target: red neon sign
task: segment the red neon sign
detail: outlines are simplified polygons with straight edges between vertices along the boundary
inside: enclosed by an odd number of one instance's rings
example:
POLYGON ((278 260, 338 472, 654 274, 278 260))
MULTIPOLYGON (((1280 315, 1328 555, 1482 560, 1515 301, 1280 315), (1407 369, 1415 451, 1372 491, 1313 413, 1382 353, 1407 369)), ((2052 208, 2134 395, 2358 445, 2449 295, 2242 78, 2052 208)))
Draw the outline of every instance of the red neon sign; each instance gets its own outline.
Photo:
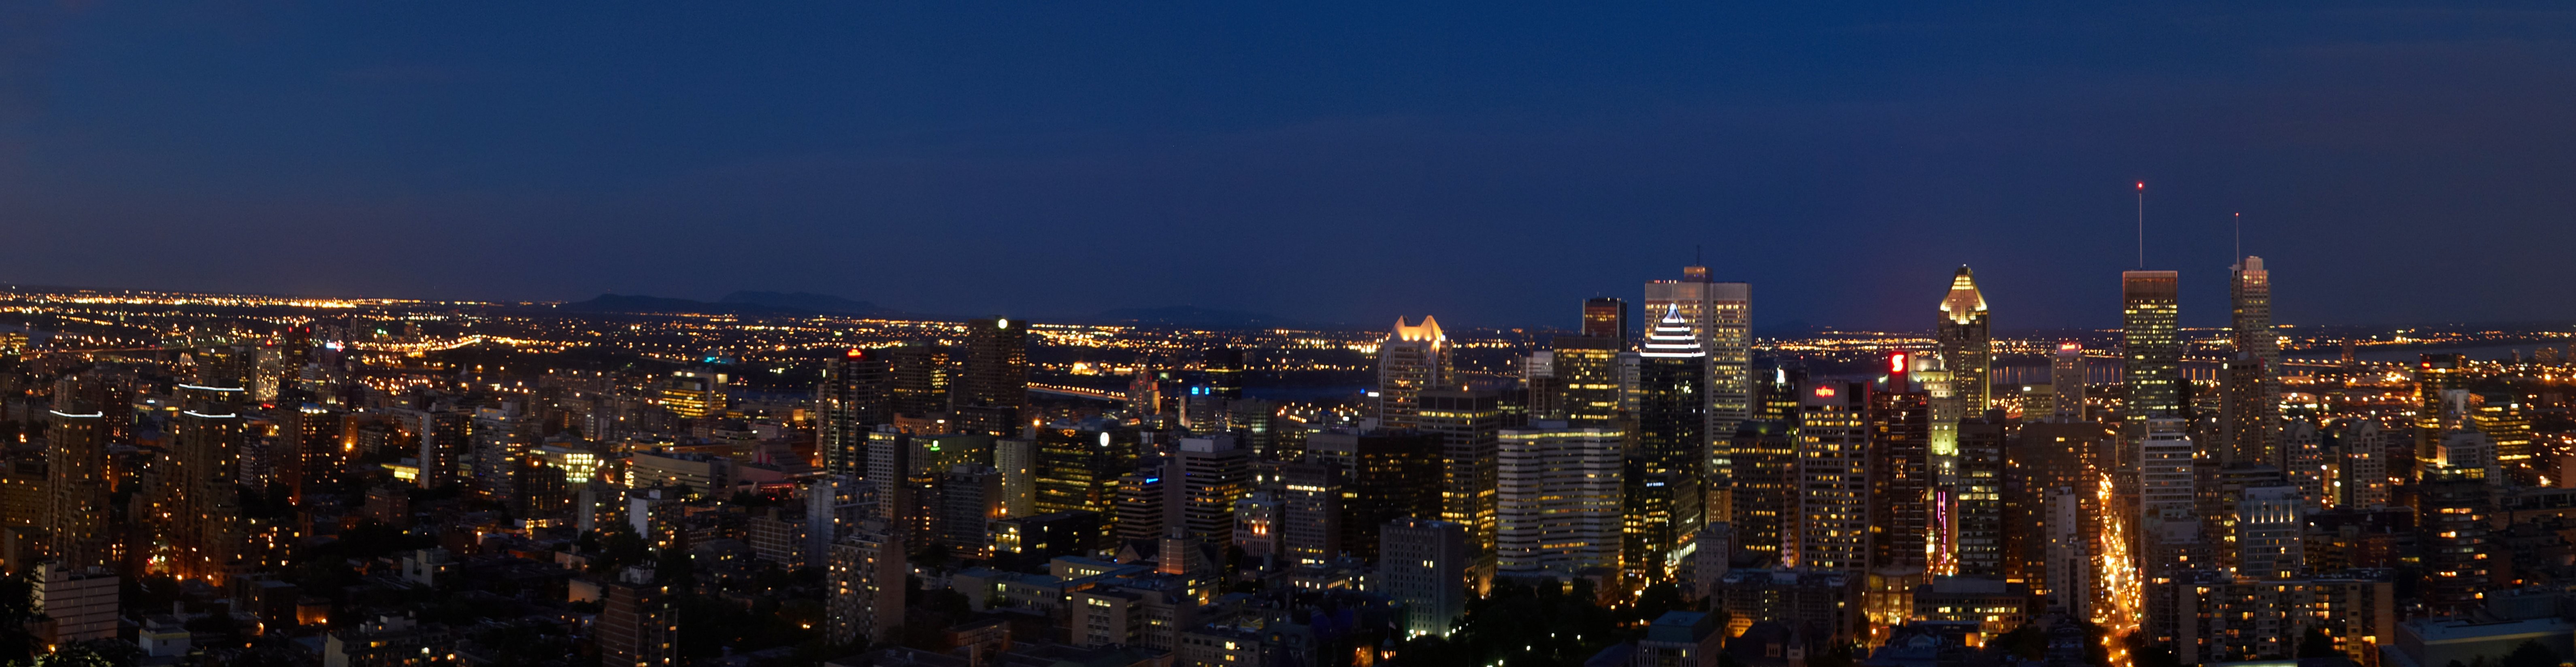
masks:
POLYGON ((1829 385, 1819 385, 1814 390, 1814 395, 1821 398, 1830 398, 1837 395, 1837 391, 1829 385))

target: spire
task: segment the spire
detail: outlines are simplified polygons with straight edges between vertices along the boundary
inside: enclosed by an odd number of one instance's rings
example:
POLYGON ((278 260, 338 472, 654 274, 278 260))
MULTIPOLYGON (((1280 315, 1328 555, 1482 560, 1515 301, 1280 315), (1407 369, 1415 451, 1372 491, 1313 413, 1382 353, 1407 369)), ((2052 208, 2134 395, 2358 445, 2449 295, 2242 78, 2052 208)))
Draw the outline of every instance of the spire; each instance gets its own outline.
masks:
POLYGON ((1976 316, 1987 312, 1987 305, 1975 283, 1970 268, 1964 265, 1955 272, 1952 286, 1940 305, 1940 310, 1954 322, 1965 323, 1972 321, 1976 316))

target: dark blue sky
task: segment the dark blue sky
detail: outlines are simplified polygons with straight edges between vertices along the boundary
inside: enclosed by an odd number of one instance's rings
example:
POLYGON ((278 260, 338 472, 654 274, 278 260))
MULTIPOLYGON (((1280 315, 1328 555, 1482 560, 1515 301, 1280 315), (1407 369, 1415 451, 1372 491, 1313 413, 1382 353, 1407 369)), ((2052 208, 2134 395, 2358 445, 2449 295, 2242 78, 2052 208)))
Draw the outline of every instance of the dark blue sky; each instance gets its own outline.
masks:
POLYGON ((1644 5, 1113 3, 835 3, 219 2, 194 5, 104 1, 8 3, 0 28, 0 280, 45 284, 492 299, 581 299, 605 291, 710 299, 737 289, 810 290, 931 312, 1049 315, 1179 303, 1367 323, 1430 312, 1459 325, 1571 324, 1580 297, 1638 295, 1640 281, 1674 275, 1700 245, 1719 276, 1755 283, 1757 321, 1925 328, 1955 264, 1976 266, 2003 328, 2116 323, 2116 274, 2134 258, 2132 182, 2148 181, 2149 263, 2184 271, 2188 323, 2223 322, 2230 212, 2245 213, 2245 247, 2272 262, 2284 322, 2576 319, 2568 257, 2576 238, 2576 14, 2546 3, 2473 9, 2280 3, 1990 3, 1979 8, 1644 5))

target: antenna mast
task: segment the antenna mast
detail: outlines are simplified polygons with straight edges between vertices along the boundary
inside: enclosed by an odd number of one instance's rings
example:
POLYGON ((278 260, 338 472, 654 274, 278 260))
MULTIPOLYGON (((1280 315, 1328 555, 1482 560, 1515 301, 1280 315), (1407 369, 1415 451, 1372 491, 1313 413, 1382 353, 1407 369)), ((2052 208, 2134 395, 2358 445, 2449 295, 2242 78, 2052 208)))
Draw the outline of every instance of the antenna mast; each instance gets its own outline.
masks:
POLYGON ((2146 265, 2144 261, 2143 220, 2143 181, 2137 183, 2137 229, 2138 251, 2138 268, 2145 269, 2146 265))

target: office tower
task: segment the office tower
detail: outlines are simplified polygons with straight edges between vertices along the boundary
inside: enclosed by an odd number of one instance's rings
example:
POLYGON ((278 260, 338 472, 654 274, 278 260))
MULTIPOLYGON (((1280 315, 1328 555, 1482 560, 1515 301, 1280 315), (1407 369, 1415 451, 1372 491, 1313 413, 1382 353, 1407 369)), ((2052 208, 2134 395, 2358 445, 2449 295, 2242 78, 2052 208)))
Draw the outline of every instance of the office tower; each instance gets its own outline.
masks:
POLYGON ((993 318, 968 321, 957 382, 953 388, 949 407, 958 431, 1003 436, 1019 435, 1024 426, 1021 413, 1026 406, 1029 373, 1028 348, 1028 323, 1004 318, 993 318))
POLYGON ((921 417, 947 412, 949 408, 953 370, 951 352, 946 348, 928 345, 914 344, 883 348, 879 352, 887 359, 888 369, 886 397, 889 412, 893 415, 921 417))
POLYGON ((1091 430, 1050 426, 1038 432, 1034 487, 1035 495, 1034 510, 1039 513, 1086 511, 1106 516, 1111 512, 1117 479, 1134 470, 1138 454, 1137 433, 1131 430, 1091 430))
POLYGON ((2219 436, 2230 461, 2283 466, 2280 444, 2280 394, 2278 337, 2272 325, 2268 274, 2261 258, 2249 256, 2231 268, 2232 336, 2233 357, 2227 364, 2219 436))
POLYGON ((1910 355, 1899 353, 1891 356, 1886 391, 1871 393, 1869 404, 1869 466, 1871 555, 1870 564, 1873 569, 1915 572, 1925 567, 1932 536, 1931 394, 1912 387, 1907 369, 1910 355))
POLYGON ((1708 433, 1734 433, 1736 423, 1751 416, 1751 394, 1754 381, 1750 374, 1751 350, 1748 283, 1713 282, 1706 266, 1685 266, 1683 279, 1676 281, 1662 280, 1650 282, 1645 286, 1646 313, 1677 313, 1688 325, 1707 357, 1708 433))
POLYGON ((1166 479, 1166 466, 1162 459, 1157 459, 1119 478, 1115 488, 1116 495, 1110 517, 1111 531, 1120 545, 1141 541, 1157 540, 1164 536, 1173 522, 1173 481, 1166 479))
POLYGON ((1126 394, 1129 414, 1141 418, 1155 418, 1163 413, 1163 399, 1160 380, 1156 371, 1147 366, 1140 364, 1135 374, 1131 376, 1126 394))
POLYGON ((994 441, 993 465, 1002 475, 1002 491, 1006 515, 1016 517, 1036 514, 1035 503, 1035 469, 1037 457, 1037 440, 1025 438, 1005 438, 994 441))
POLYGON ((1784 547, 1783 566, 1813 570, 1836 570, 1857 573, 1865 569, 1870 551, 1870 436, 1869 419, 1870 393, 1865 383, 1826 381, 1810 383, 1802 388, 1797 437, 1799 457, 1798 524, 1793 540, 1784 547))
POLYGON ((653 582, 653 570, 629 567, 614 581, 602 582, 602 608, 594 631, 598 638, 602 664, 620 667, 659 667, 678 664, 678 616, 668 585, 653 582))
POLYGON ((875 484, 852 475, 831 474, 822 476, 806 487, 805 567, 827 568, 831 546, 861 521, 872 519, 876 514, 877 493, 875 484))
POLYGON ((1310 458, 1308 460, 1276 464, 1276 473, 1280 481, 1282 514, 1281 547, 1289 566, 1323 566, 1342 554, 1343 487, 1340 469, 1335 464, 1310 458))
POLYGON ((2417 391, 2414 446, 2411 459, 2401 462, 2409 465, 2392 465, 2391 474, 2400 479, 2411 479, 2423 463, 2434 458, 2434 453, 2446 431, 2459 427, 2458 421, 2449 419, 2460 414, 2446 397, 2452 392, 2464 389, 2471 364, 2464 354, 2422 354, 2414 376, 2417 391))
POLYGON ((2381 429, 2377 422, 2364 419, 2348 419, 2336 424, 2335 440, 2339 451, 2339 465, 2335 471, 2337 477, 2335 506, 2346 509, 2371 509, 2386 506, 2390 501, 2389 454, 2393 435, 2381 429))
POLYGON ((1622 551, 1630 574, 1659 582, 1669 578, 1674 564, 1666 562, 1711 512, 1726 514, 1722 493, 1714 504, 1702 498, 1712 462, 1707 434, 1706 399, 1707 355, 1676 306, 1667 306, 1663 317, 1646 340, 1640 358, 1635 435, 1637 449, 1626 465, 1626 507, 1627 539, 1622 551))
POLYGON ((1379 576, 1386 596, 1404 604, 1406 632, 1414 636, 1447 636, 1453 623, 1464 614, 1473 558, 1466 525, 1427 518, 1404 518, 1386 522, 1381 531, 1379 576))
POLYGON ((2122 414, 2133 435, 2142 433, 2146 420, 2160 418, 2186 418, 2183 399, 2184 382, 2179 364, 2185 347, 2178 330, 2178 280, 2176 271, 2124 271, 2123 277, 2124 330, 2122 344, 2125 363, 2123 380, 2127 390, 2122 414))
POLYGON ((2195 474, 2193 467, 2194 445, 2186 434, 2187 423, 2182 419, 2159 418, 2147 421, 2147 434, 2141 446, 2138 467, 2141 483, 2140 498, 2141 526, 2154 526, 2160 522, 2199 521, 2196 511, 2195 474))
POLYGON ((2046 500, 2039 504, 2045 515, 2044 522, 2033 525, 2045 531, 2042 553, 2043 567, 2028 570, 2041 575, 2038 588, 2044 591, 2047 608, 2077 618, 2090 618, 2096 579, 2093 554, 2096 541, 2089 531, 2087 504, 2093 500, 2072 487, 2055 487, 2045 491, 2046 500))
POLYGON ((2005 577, 2003 485, 2007 442, 2012 426, 2003 410, 1991 409, 1960 424, 1956 482, 1952 486, 1952 520, 1955 524, 1956 575, 1976 577, 2005 577))
POLYGON ((1546 576, 1564 581, 1589 569, 1619 567, 1622 541, 1626 433, 1617 428, 1592 426, 1576 427, 1561 421, 1535 421, 1523 428, 1503 429, 1498 435, 1498 570, 1503 575, 1521 577, 1546 576))
POLYGON ((1472 566, 1480 581, 1491 579, 1497 524, 1497 447, 1499 431, 1525 421, 1525 414, 1506 413, 1501 394, 1491 391, 1431 390, 1420 393, 1418 421, 1422 431, 1440 438, 1442 465, 1440 488, 1441 508, 1438 518, 1465 526, 1476 558, 1472 566))
POLYGON ((102 438, 105 426, 102 413, 86 401, 75 399, 50 412, 46 469, 48 506, 42 517, 58 562, 75 569, 111 565, 116 562, 106 510, 113 484, 109 476, 107 447, 102 438))
POLYGON ((2062 341, 2058 345, 2052 358, 2051 385, 2054 396, 2054 413, 2043 417, 2034 415, 2024 421, 2047 421, 2059 423, 2087 421, 2087 380, 2088 370, 2081 343, 2074 341, 2062 341))
POLYGON ((182 578, 202 578, 219 584, 240 551, 242 542, 241 507, 236 484, 240 451, 249 431, 235 407, 247 392, 244 388, 180 385, 178 394, 184 408, 172 420, 172 461, 176 466, 174 513, 169 536, 171 573, 182 578))
POLYGON ((2305 503, 2293 486, 2263 486, 2245 489, 2236 511, 2237 551, 2237 576, 2242 579, 2275 580, 2293 578, 2303 569, 2302 536, 2305 503))
POLYGON ((1250 493, 1252 450, 1240 446, 1232 434, 1216 434, 1208 437, 1181 438, 1173 460, 1177 469, 1181 506, 1178 511, 1182 535, 1221 546, 1233 541, 1234 520, 1233 513, 1237 502, 1250 493))
POLYGON ((866 469, 865 453, 868 433, 877 425, 890 423, 887 390, 889 366, 883 355, 852 347, 842 355, 826 360, 823 379, 816 389, 816 413, 817 445, 828 474, 863 475, 866 469))
POLYGON ((1380 526, 1399 518, 1437 518, 1440 510, 1441 440, 1435 435, 1414 432, 1326 433, 1311 434, 1308 443, 1309 455, 1335 464, 1343 473, 1340 527, 1342 548, 1364 560, 1376 560, 1380 526))
POLYGON ((1584 337, 1610 339, 1616 348, 1625 349, 1630 329, 1626 301, 1613 297, 1598 297, 1585 300, 1583 307, 1580 335, 1584 337))
POLYGON ((1087 512, 1060 512, 1047 514, 1003 518, 992 523, 992 545, 995 568, 1012 571, 1026 571, 1042 568, 1055 557, 1089 555, 1102 531, 1099 514, 1087 512))
POLYGON ((2536 471, 2530 469, 2534 463, 2534 442, 2530 420, 2520 397, 2515 392, 2480 394, 2473 399, 2467 426, 2485 434, 2493 446, 2496 459, 2502 470, 2516 474, 2516 482, 2528 484, 2536 481, 2536 471))
POLYGON ((991 557, 988 531, 991 522, 1004 517, 1001 473, 992 467, 972 464, 959 464, 951 467, 939 477, 935 488, 937 493, 935 538, 937 543, 960 557, 978 559, 991 557))
POLYGON ((1242 386, 1246 355, 1242 349, 1231 347, 1220 347, 1205 351, 1202 360, 1202 372, 1206 378, 1207 394, 1223 401, 1233 401, 1243 398, 1242 386))
POLYGON ((288 490, 291 503, 301 504, 308 494, 335 491, 345 482, 348 453, 345 423, 346 413, 333 408, 309 404, 281 405, 271 413, 278 429, 274 447, 279 451, 279 477, 288 490))
POLYGON ((869 645, 892 640, 905 619, 904 596, 909 569, 903 530, 864 524, 831 547, 831 564, 826 576, 832 596, 828 605, 825 642, 842 645, 869 645))
POLYGON ((1624 345, 1614 338, 1579 336, 1556 336, 1551 341, 1550 363, 1556 395, 1554 415, 1577 425, 1608 426, 1619 420, 1623 393, 1618 364, 1624 345))
POLYGON ((1733 498, 1728 519, 1735 537, 1733 547, 1777 558, 1783 554, 1783 546, 1792 538, 1799 501, 1798 458, 1794 422, 1778 419, 1760 419, 1741 422, 1731 441, 1733 498))
POLYGON ((1960 405, 1958 414, 1963 418, 1983 413, 1990 404, 1991 364, 1992 352, 1988 308, 1967 266, 1961 266, 1956 272, 1950 289, 1940 304, 1941 315, 1936 331, 1936 349, 1944 366, 1952 374, 1953 390, 1960 405))
POLYGON ((1378 352, 1378 385, 1376 413, 1381 428, 1403 429, 1419 427, 1417 416, 1419 395, 1421 391, 1451 387, 1448 342, 1434 319, 1426 315, 1419 326, 1407 325, 1400 316, 1392 331, 1381 343, 1378 352))
POLYGON ((869 433, 869 471, 865 479, 875 482, 879 495, 879 519, 905 530, 908 544, 930 544, 936 534, 939 497, 937 488, 942 476, 958 466, 980 466, 991 459, 991 437, 983 434, 916 434, 899 432, 887 426, 869 433))

